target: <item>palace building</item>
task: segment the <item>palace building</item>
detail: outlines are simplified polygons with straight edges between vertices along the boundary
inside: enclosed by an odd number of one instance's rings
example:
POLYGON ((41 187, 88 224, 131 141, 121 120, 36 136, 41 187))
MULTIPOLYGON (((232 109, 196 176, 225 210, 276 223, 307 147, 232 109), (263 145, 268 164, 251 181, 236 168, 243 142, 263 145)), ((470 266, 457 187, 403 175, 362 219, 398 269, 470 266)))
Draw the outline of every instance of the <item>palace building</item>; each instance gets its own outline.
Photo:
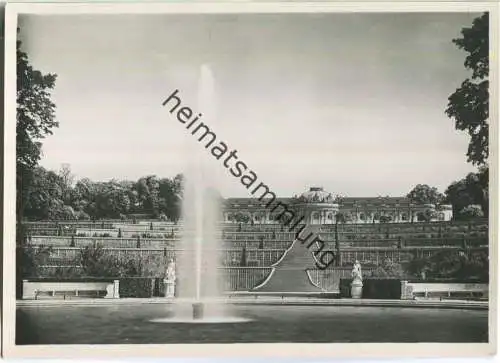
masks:
MULTIPOLYGON (((317 224, 354 223, 358 224, 369 223, 399 223, 439 221, 449 221, 453 218, 452 206, 447 204, 436 205, 432 204, 416 204, 406 197, 347 197, 335 196, 320 187, 313 187, 299 196, 288 198, 277 198, 274 204, 280 203, 287 206, 297 216, 304 217, 306 223, 317 224)), ((240 223, 267 224, 276 223, 277 218, 282 214, 284 208, 273 209, 272 205, 268 206, 268 201, 255 198, 229 198, 224 200, 224 221, 228 223, 240 223)))

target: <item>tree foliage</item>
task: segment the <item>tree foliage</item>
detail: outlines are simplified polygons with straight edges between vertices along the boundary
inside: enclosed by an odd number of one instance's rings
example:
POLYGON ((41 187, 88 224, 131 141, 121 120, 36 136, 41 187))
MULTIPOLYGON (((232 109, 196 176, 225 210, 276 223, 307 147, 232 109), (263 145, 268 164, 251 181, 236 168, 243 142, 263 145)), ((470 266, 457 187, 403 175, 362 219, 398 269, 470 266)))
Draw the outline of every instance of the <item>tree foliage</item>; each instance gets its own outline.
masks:
POLYGON ((429 185, 425 184, 418 184, 409 192, 407 196, 413 203, 418 204, 437 204, 441 203, 444 198, 443 194, 439 193, 438 189, 434 187, 430 187, 429 185))
POLYGON ((27 54, 21 50, 21 42, 17 41, 17 123, 16 127, 17 137, 16 143, 17 159, 18 164, 27 168, 31 168, 35 167, 40 159, 41 151, 41 144, 39 140, 52 133, 52 128, 59 126, 55 118, 55 104, 51 101, 50 92, 55 88, 56 74, 45 74, 33 68, 30 64, 27 54))
POLYGON ((467 214, 462 214, 460 212, 471 205, 480 205, 484 216, 488 216, 489 206, 488 189, 489 169, 485 167, 481 167, 478 173, 470 173, 464 178, 451 184, 445 192, 445 201, 452 204, 454 217, 457 219, 467 217, 467 214))
POLYGON ((85 248, 81 249, 78 263, 82 268, 81 275, 88 277, 112 277, 141 276, 141 269, 140 262, 132 258, 120 258, 112 254, 108 253, 100 246, 86 246, 85 248))
POLYGON ((105 182, 95 182, 87 178, 80 179, 73 183, 70 167, 66 164, 59 173, 47 170, 42 167, 35 167, 32 172, 31 182, 27 190, 27 197, 25 203, 24 217, 30 220, 72 220, 103 219, 121 219, 130 214, 148 214, 156 216, 163 215, 174 222, 179 219, 182 196, 182 175, 176 175, 173 179, 165 178, 159 179, 154 176, 143 177, 136 181, 124 181, 112 180, 105 182))
POLYGON ((474 218, 483 217, 484 215, 480 206, 476 205, 469 205, 460 211, 460 215, 465 219, 469 219, 474 218))
MULTIPOLYGON (((55 88, 56 74, 44 74, 31 65, 27 55, 21 48, 21 42, 17 41, 17 83, 16 136, 16 206, 18 220, 22 220, 24 209, 30 194, 33 172, 41 156, 41 139, 52 133, 53 128, 58 126, 55 116, 55 105, 51 100, 51 91, 55 88)), ((19 226, 17 233, 18 243, 23 239, 22 231, 19 226)))
POLYGON ((489 17, 487 12, 482 15, 475 19, 471 27, 462 29, 461 38, 454 39, 452 43, 469 54, 465 58, 464 66, 473 72, 471 78, 467 78, 461 85, 448 99, 448 104, 445 113, 455 121, 455 129, 462 131, 466 131, 471 137, 467 153, 468 161, 475 165, 485 165, 488 159, 489 141, 489 83, 488 79, 489 71, 489 17))

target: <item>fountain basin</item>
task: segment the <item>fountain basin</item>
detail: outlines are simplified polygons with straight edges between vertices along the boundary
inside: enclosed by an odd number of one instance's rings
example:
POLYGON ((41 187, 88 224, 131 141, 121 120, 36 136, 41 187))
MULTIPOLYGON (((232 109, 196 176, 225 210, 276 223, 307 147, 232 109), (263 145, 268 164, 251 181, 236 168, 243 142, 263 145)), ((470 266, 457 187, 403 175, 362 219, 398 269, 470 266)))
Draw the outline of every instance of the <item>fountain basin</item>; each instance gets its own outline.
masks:
MULTIPOLYGON (((175 316, 173 306, 166 304, 146 304, 138 302, 97 306, 90 302, 85 305, 63 306, 59 305, 47 306, 30 305, 20 306, 16 309, 17 326, 16 333, 16 344, 122 344, 253 343, 334 343, 357 342, 390 343, 439 342, 448 343, 488 341, 488 309, 474 310, 466 308, 455 309, 397 306, 393 307, 293 305, 280 304, 272 305, 232 305, 232 312, 230 317, 213 317, 205 311, 205 319, 192 320, 192 306, 193 302, 186 306, 186 316, 175 316)), ((206 310, 210 306, 204 302, 206 310)))

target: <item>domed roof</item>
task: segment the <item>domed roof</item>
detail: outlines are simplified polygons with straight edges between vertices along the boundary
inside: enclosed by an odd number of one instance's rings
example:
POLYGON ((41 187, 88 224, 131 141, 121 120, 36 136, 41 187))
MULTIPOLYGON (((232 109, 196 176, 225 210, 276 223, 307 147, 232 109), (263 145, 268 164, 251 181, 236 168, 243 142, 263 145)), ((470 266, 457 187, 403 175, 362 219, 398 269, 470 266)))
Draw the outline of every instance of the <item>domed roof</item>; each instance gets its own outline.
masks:
POLYGON ((335 203, 335 197, 331 193, 327 192, 321 187, 311 187, 308 191, 303 193, 297 198, 299 202, 314 203, 335 203))

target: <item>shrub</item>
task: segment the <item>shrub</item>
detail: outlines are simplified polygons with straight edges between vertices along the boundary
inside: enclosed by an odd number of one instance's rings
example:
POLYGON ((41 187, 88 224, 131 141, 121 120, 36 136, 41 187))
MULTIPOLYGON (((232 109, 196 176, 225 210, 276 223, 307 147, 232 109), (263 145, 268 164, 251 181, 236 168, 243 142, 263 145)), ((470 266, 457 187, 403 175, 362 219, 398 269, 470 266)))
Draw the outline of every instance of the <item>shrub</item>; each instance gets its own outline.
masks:
POLYGON ((458 251, 441 251, 428 258, 420 258, 415 255, 409 262, 407 266, 408 273, 418 278, 424 277, 434 279, 476 279, 482 281, 488 281, 489 275, 489 260, 487 251, 476 251, 467 253, 466 251, 458 251))
POLYGON ((406 274, 401 264, 393 261, 389 259, 385 259, 382 264, 379 265, 372 273, 372 277, 383 278, 405 278, 406 274))
POLYGON ((469 205, 461 210, 459 213, 460 216, 465 219, 469 219, 483 217, 484 215, 483 210, 482 212, 481 206, 477 205, 469 205))
POLYGON ((386 216, 382 215, 384 216, 380 216, 380 223, 387 223, 391 222, 392 218, 391 216, 386 216))
POLYGON ((39 266, 43 265, 47 265, 47 263, 53 250, 52 246, 34 246, 29 244, 23 247, 19 247, 16 252, 16 269, 19 277, 23 278, 38 277, 39 275, 39 266))
POLYGON ((96 246, 86 246, 80 251, 79 264, 82 268, 82 275, 90 277, 113 277, 111 278, 126 276, 140 276, 140 263, 131 258, 120 258, 108 253, 99 245, 96 246))
POLYGON ((55 279, 56 280, 66 280, 81 277, 82 275, 82 270, 76 266, 66 267, 61 267, 59 266, 54 269, 45 275, 44 277, 51 277, 55 279))

